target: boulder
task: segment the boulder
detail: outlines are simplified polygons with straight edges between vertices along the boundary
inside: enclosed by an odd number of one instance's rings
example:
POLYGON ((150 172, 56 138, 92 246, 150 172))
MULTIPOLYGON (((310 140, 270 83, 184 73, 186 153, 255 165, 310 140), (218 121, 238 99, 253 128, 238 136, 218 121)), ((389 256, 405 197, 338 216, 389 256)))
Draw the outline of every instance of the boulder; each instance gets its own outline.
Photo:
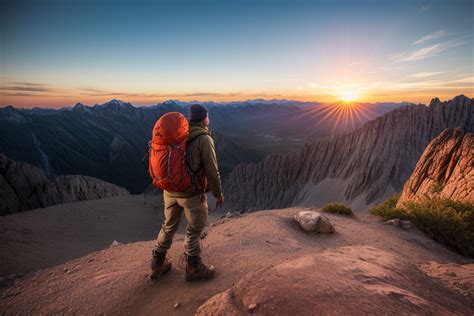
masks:
POLYGON ((308 232, 323 233, 327 234, 335 232, 335 229, 328 218, 315 211, 299 211, 294 217, 304 231, 308 232))

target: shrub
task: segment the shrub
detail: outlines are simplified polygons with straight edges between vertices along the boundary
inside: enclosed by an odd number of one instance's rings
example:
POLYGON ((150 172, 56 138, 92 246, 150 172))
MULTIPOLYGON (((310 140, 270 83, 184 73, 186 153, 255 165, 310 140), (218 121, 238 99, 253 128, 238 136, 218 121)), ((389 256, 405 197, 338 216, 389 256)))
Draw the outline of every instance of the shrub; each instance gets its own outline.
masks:
POLYGON ((427 199, 420 202, 407 202, 406 207, 411 216, 413 224, 426 233, 433 239, 442 243, 464 255, 474 257, 474 204, 438 198, 429 200, 427 199))
POLYGON ((466 256, 474 257, 474 204, 470 203, 438 198, 432 199, 425 199, 419 202, 406 202, 403 208, 396 208, 396 202, 400 196, 395 196, 372 208, 368 211, 374 215, 379 216, 386 220, 397 218, 404 220, 410 220, 418 228, 424 232, 433 239, 444 244, 454 250, 466 256))
POLYGON ((393 219, 409 220, 409 216, 406 212, 406 210, 400 208, 396 208, 396 205, 400 197, 401 193, 397 193, 380 204, 374 206, 369 209, 369 213, 373 215, 381 217, 385 221, 393 219))
POLYGON ((322 211, 327 212, 338 214, 347 215, 353 215, 353 212, 351 208, 343 203, 342 203, 333 202, 325 204, 322 208, 322 211))

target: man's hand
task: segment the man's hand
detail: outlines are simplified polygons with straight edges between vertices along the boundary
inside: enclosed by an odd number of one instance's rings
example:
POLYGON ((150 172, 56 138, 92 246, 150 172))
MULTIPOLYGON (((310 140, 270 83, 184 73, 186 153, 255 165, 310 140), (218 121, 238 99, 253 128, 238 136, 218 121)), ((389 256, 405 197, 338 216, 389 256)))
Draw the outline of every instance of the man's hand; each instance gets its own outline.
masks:
POLYGON ((221 193, 220 197, 216 198, 216 208, 217 208, 223 205, 224 203, 224 195, 222 194, 221 193))

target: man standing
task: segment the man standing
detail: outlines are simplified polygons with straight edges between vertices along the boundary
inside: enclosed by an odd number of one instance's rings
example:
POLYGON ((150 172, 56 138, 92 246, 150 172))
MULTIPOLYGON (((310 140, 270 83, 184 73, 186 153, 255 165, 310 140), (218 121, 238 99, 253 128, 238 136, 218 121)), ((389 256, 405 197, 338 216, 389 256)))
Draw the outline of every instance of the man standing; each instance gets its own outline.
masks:
POLYGON ((171 262, 166 256, 166 252, 171 247, 173 237, 179 226, 183 211, 188 222, 186 229, 185 241, 186 269, 186 281, 205 280, 213 278, 215 274, 215 268, 204 264, 201 259, 200 236, 205 226, 208 214, 207 196, 203 193, 211 191, 216 200, 216 206, 221 206, 224 202, 221 186, 221 180, 219 174, 214 142, 208 130, 209 120, 207 109, 198 104, 190 106, 189 117, 189 132, 186 152, 188 167, 193 175, 194 180, 190 188, 185 192, 175 192, 164 190, 163 194, 164 202, 164 217, 162 227, 157 238, 153 252, 152 269, 152 278, 156 278, 170 270, 171 262))

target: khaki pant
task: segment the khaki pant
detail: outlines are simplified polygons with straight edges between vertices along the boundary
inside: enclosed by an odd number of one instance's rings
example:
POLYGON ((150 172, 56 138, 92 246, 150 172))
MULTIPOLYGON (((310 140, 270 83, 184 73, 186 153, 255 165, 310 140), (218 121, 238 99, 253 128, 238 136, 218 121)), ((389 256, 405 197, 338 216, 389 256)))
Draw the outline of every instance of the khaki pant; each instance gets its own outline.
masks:
POLYGON ((185 243, 185 253, 189 256, 196 256, 201 253, 200 242, 200 237, 206 223, 208 214, 208 205, 206 195, 197 195, 185 198, 178 198, 170 197, 165 190, 163 194, 164 204, 164 215, 162 227, 156 240, 155 249, 158 252, 166 252, 171 246, 173 238, 178 228, 184 211, 188 223, 186 228, 185 243))

